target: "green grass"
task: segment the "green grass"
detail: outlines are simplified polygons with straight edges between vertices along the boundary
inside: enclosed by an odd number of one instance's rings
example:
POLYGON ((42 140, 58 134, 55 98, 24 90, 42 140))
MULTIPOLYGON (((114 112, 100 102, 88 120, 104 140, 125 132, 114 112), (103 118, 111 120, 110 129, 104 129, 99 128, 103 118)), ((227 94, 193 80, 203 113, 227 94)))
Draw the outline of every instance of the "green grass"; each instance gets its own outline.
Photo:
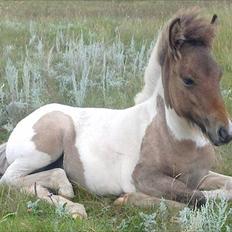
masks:
MULTIPOLYGON (((132 232, 141 231, 141 225, 142 220, 139 214, 142 212, 148 214, 155 212, 157 208, 149 209, 144 209, 126 206, 121 207, 112 205, 114 198, 110 197, 106 198, 96 196, 83 190, 76 190, 76 196, 74 200, 85 205, 88 215, 88 220, 73 219, 67 215, 61 217, 56 213, 55 208, 43 201, 39 201, 38 207, 34 212, 28 211, 27 205, 29 201, 35 202, 37 198, 20 193, 16 190, 8 187, 0 187, 0 231, 15 231, 19 232, 32 231, 89 231, 105 232, 114 231, 130 231, 132 232), (126 226, 123 227, 124 222, 126 222, 126 226)), ((177 216, 178 212, 170 208, 165 216, 166 220, 173 220, 173 223, 167 224, 168 228, 176 228, 178 232, 179 225, 175 221, 175 217, 177 216)))
MULTIPOLYGON (((85 42, 90 43, 90 33, 94 36, 94 40, 111 45, 115 41, 115 37, 119 38, 125 46, 125 50, 129 48, 132 36, 134 38, 135 46, 138 51, 145 44, 150 45, 158 30, 169 17, 181 7, 201 6, 205 14, 210 18, 213 13, 217 13, 219 18, 217 39, 214 44, 214 53, 219 63, 223 67, 224 75, 222 82, 222 87, 226 104, 232 114, 232 89, 232 45, 231 41, 232 35, 232 23, 231 18, 232 4, 228 2, 214 1, 102 1, 69 1, 65 2, 59 1, 52 1, 48 2, 42 1, 8 1, 0 3, 0 49, 2 53, 8 45, 13 45, 15 49, 10 55, 12 62, 20 67, 22 58, 30 38, 30 25, 35 24, 37 37, 42 39, 45 53, 49 52, 56 38, 57 30, 61 31, 70 38, 79 38, 81 33, 85 42)), ((26 209, 28 200, 35 201, 34 197, 19 193, 17 190, 0 187, 0 231, 87 231, 107 231, 142 231, 141 226, 142 220, 138 213, 143 212, 149 214, 156 212, 156 208, 150 209, 141 209, 134 207, 117 207, 112 205, 114 199, 110 197, 99 197, 88 193, 83 190, 76 190, 76 201, 84 204, 89 216, 87 220, 74 220, 68 217, 59 217, 53 207, 43 202, 39 202, 39 209, 33 214, 26 209), (122 227, 125 222, 126 226, 122 227)), ((139 72, 135 78, 129 78, 125 85, 118 87, 112 87, 103 98, 101 91, 95 88, 90 88, 83 105, 88 106, 121 108, 133 105, 133 97, 140 89, 143 83, 142 76, 139 72)), ((46 79, 46 88, 43 98, 44 103, 55 101, 69 104, 68 98, 59 93, 59 85, 44 72, 46 79)), ((215 170, 232 176, 231 159, 232 144, 217 149, 218 159, 215 170)), ((180 231, 179 225, 176 221, 178 212, 170 209, 167 215, 167 231, 180 231)), ((5 70, 7 60, 3 57, 0 61, 0 88, 4 82, 5 70)), ((0 128, 0 143, 6 141, 9 135, 6 131, 0 128)), ((5 105, 10 102, 8 98, 0 104, 5 105)))

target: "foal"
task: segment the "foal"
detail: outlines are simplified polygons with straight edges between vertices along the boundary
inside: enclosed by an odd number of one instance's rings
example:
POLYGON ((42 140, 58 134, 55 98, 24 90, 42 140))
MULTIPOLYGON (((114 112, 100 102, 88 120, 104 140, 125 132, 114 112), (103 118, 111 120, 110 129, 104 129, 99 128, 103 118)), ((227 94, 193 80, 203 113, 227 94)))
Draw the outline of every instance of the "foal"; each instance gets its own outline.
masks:
MULTIPOLYGON (((206 197, 215 197, 223 193, 230 200, 231 194, 227 183, 231 183, 232 178, 214 173, 209 171, 214 157, 214 151, 210 142, 217 146, 229 142, 232 137, 232 127, 219 90, 219 83, 222 73, 218 65, 214 60, 211 54, 211 46, 214 35, 214 16, 211 23, 191 11, 186 13, 180 13, 168 22, 160 34, 146 72, 147 77, 146 90, 148 84, 153 84, 146 93, 142 92, 140 96, 141 103, 127 109, 119 110, 92 108, 78 108, 57 104, 49 104, 38 109, 18 123, 10 136, 2 156, 7 156, 0 159, 8 163, 8 167, 1 178, 1 182, 22 187, 33 192, 33 186, 36 181, 36 194, 40 197, 56 204, 67 202, 67 206, 72 214, 85 217, 86 213, 83 206, 65 199, 74 197, 71 183, 77 183, 90 191, 100 195, 113 194, 118 196, 124 194, 116 203, 128 202, 140 205, 152 205, 160 201, 161 196, 167 199, 168 204, 178 205, 177 202, 199 206, 205 202, 206 197), (50 165, 62 158, 62 168, 50 165), (48 197, 48 189, 54 190, 59 194, 48 197), (218 189, 214 191, 201 191, 205 190, 218 189), (141 98, 148 98, 144 102, 141 98)), ((4 169, 6 164, 0 164, 4 169)))

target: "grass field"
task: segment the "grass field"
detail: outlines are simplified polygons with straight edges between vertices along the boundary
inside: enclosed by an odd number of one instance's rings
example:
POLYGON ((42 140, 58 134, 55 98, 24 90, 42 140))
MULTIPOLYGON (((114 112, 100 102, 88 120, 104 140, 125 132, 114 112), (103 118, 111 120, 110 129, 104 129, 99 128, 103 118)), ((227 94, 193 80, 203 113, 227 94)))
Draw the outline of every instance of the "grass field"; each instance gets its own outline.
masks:
MULTIPOLYGON (((214 54, 224 71, 221 88, 228 109, 232 114, 232 23, 231 19, 232 5, 229 1, 169 1, 85 1, 12 1, 0 2, 0 49, 1 53, 0 66, 0 142, 6 141, 10 131, 19 120, 33 110, 46 103, 57 102, 77 106, 85 106, 123 108, 133 105, 133 98, 143 85, 143 73, 158 31, 167 19, 180 8, 187 8, 193 6, 200 6, 204 14, 211 19, 213 13, 217 14, 219 18, 217 37, 214 44, 214 54)), ((201 212, 178 211, 174 209, 166 209, 163 205, 150 209, 141 209, 129 206, 117 207, 112 205, 113 197, 101 197, 90 194, 83 190, 76 189, 76 201, 84 204, 89 216, 87 220, 74 220, 67 216, 62 208, 57 209, 41 201, 36 203, 36 199, 30 196, 21 194, 17 190, 0 187, 0 232, 9 231, 19 232, 30 231, 96 231, 100 232, 119 231, 214 231, 232 231, 232 217, 229 204, 222 202, 215 206, 209 205, 201 212), (33 204, 32 210, 28 210, 30 200, 33 204)), ((230 144, 217 149, 218 159, 215 170, 232 176, 232 148, 230 144)))

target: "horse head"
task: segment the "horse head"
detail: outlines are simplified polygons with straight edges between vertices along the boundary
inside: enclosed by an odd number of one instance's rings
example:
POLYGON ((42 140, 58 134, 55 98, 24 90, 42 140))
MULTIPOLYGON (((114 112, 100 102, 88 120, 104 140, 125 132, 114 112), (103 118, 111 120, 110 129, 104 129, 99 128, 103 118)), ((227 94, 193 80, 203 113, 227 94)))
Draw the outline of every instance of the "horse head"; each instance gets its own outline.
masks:
POLYGON ((170 21, 162 32, 162 38, 160 41, 159 58, 159 62, 161 66, 162 80, 164 91, 164 97, 166 106, 174 109, 178 116, 185 118, 192 126, 198 126, 214 145, 219 145, 227 143, 232 139, 232 125, 221 95, 220 88, 220 82, 222 75, 222 70, 215 60, 211 52, 212 48, 212 43, 215 36, 215 23, 218 16, 214 15, 211 21, 207 21, 206 19, 199 17, 198 11, 193 10, 178 14, 170 21))

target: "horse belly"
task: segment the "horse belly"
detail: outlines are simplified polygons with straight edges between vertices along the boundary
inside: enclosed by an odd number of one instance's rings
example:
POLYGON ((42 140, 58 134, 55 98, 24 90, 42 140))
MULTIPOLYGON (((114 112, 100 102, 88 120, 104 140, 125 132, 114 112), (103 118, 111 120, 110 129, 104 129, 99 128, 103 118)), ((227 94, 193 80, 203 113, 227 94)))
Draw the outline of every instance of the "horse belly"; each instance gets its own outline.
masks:
POLYGON ((85 187, 90 190, 90 191, 100 195, 105 195, 110 194, 115 195, 119 195, 125 192, 134 192, 135 190, 132 180, 132 175, 134 165, 132 160, 129 159, 129 163, 132 165, 127 165, 128 163, 128 156, 124 155, 118 154, 109 150, 107 152, 106 145, 103 149, 100 145, 93 146, 89 145, 83 146, 83 145, 78 148, 81 161, 83 166, 85 183, 85 187), (132 168, 128 167, 131 166, 132 168))

